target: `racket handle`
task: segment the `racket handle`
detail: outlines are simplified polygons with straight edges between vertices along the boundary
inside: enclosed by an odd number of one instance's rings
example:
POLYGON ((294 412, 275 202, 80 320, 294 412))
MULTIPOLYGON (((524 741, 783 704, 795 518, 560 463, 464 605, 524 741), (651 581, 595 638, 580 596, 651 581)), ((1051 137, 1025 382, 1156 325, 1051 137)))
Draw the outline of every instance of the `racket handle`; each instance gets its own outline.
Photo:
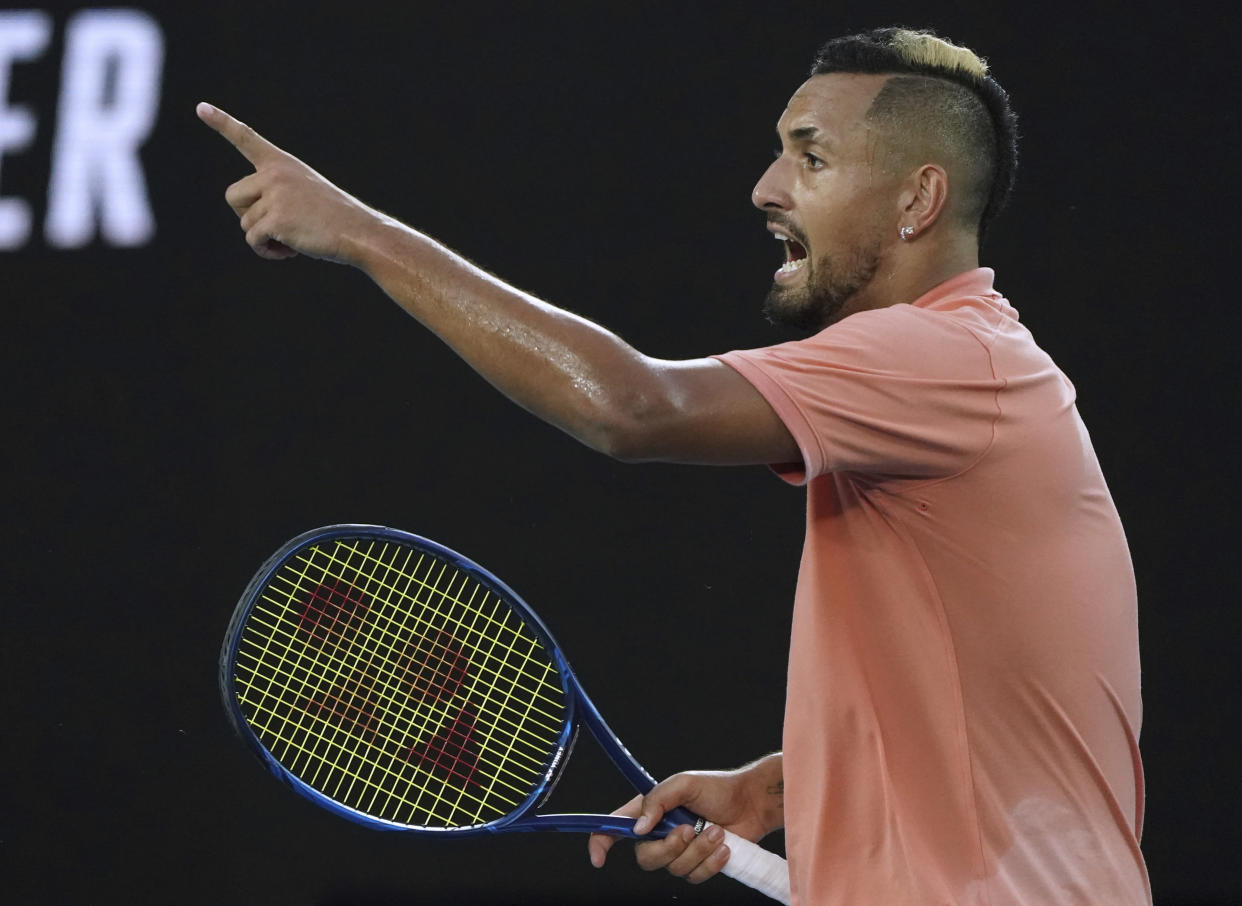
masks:
POLYGON ((730 847, 730 856, 722 871, 726 875, 788 906, 791 900, 788 866, 783 858, 751 841, 725 830, 724 842, 730 847))

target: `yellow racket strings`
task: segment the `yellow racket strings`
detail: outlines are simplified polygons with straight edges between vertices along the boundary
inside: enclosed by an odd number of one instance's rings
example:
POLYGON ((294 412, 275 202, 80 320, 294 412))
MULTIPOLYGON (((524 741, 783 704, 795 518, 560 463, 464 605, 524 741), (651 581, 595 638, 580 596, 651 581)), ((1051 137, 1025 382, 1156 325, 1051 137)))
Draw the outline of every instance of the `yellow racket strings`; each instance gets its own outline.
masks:
POLYGON ((242 631, 236 660, 235 690, 245 718, 266 749, 292 774, 337 802, 376 818, 413 827, 451 828, 484 824, 512 811, 543 780, 567 715, 558 670, 544 646, 503 599, 447 559, 412 547, 373 539, 336 539, 300 551, 271 578, 258 597, 242 631))

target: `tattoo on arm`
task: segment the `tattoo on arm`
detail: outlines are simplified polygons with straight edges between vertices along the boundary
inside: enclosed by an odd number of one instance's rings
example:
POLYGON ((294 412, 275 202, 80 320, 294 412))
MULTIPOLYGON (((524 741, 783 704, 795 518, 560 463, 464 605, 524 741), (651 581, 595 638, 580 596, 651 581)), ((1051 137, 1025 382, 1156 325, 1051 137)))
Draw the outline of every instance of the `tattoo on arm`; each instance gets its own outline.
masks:
POLYGON ((784 802, 784 783, 783 778, 775 783, 767 787, 766 792, 771 796, 777 797, 777 807, 783 810, 784 802))

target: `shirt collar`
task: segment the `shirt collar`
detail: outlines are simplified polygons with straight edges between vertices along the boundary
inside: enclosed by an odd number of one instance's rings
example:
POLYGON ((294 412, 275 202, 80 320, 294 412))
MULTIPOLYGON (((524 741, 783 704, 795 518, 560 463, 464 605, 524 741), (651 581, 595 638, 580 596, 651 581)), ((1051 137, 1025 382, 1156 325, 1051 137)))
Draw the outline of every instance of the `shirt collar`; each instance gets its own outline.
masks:
POLYGON ((1016 317, 1016 313, 993 287, 995 274, 992 268, 981 267, 962 272, 939 284, 911 303, 914 307, 925 308, 952 308, 969 298, 982 299, 995 304, 999 303, 1016 317))

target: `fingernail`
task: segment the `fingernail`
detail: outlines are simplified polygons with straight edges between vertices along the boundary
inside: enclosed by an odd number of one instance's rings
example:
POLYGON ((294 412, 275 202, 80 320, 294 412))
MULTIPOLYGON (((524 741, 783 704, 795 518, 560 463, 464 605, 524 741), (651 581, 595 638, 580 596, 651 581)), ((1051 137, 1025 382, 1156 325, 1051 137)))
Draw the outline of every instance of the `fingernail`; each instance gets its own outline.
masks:
POLYGON ((634 833, 640 836, 646 834, 648 829, 647 826, 649 822, 648 816, 639 816, 639 818, 635 821, 634 828, 634 833))
POLYGON ((707 830, 706 835, 708 840, 714 843, 721 841, 724 836, 723 830, 718 825, 713 825, 707 830))

